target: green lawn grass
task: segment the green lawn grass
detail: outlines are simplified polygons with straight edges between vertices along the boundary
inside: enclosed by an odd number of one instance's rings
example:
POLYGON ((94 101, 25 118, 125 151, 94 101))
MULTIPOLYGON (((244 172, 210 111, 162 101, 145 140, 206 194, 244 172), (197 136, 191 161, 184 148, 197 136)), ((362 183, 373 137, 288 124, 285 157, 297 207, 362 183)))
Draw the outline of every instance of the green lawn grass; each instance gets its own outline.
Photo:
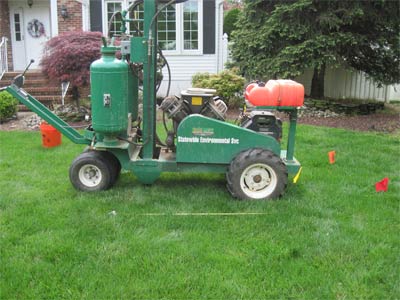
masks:
POLYGON ((70 161, 84 149, 64 139, 60 147, 49 149, 42 148, 39 132, 0 132, 0 299, 160 299, 372 299, 395 299, 400 295, 399 280, 399 200, 400 190, 399 135, 386 135, 298 125, 296 156, 304 166, 298 184, 290 183, 283 198, 277 201, 240 202, 231 198, 225 188, 224 175, 187 175, 165 174, 151 187, 141 186, 130 173, 123 173, 113 190, 90 194, 75 191, 67 178, 70 161), (176 216, 176 212, 261 212, 265 215, 208 216, 198 215, 176 216), (374 183, 389 176, 389 192, 375 193, 374 183), (337 164, 329 165, 327 153, 336 149, 337 164))

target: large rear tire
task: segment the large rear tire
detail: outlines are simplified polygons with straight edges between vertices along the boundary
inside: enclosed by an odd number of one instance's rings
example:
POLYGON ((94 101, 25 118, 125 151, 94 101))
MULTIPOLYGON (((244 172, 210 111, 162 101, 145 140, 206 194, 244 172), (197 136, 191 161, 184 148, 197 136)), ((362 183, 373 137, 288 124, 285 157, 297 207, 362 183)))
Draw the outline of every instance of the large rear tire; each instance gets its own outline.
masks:
POLYGON ((98 155, 97 151, 88 151, 90 152, 85 152, 76 157, 72 163, 70 168, 69 173, 70 180, 73 186, 78 190, 91 192, 96 191, 100 191, 108 189, 112 183, 112 172, 106 159, 102 156, 98 155))
POLYGON ((280 158, 269 150, 258 148, 254 148, 239 153, 232 161, 226 175, 227 183, 227 187, 232 196, 244 200, 257 200, 272 199, 280 197, 286 188, 288 175, 286 167, 280 158))

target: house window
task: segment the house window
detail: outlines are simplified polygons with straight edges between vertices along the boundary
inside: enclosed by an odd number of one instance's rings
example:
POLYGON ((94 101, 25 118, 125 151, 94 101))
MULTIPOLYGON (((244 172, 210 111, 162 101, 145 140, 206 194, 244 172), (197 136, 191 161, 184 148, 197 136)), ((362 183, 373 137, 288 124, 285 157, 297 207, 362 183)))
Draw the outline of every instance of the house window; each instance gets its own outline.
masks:
POLYGON ((202 0, 190 0, 181 4, 168 6, 166 10, 159 15, 158 20, 158 39, 160 48, 170 54, 191 53, 200 53, 202 45, 202 40, 199 38, 203 35, 201 31, 202 26, 201 22, 202 18, 202 0))
POLYGON ((184 50, 198 50, 198 11, 198 4, 197 0, 191 0, 183 4, 183 22, 184 50))
POLYGON ((107 24, 106 30, 110 36, 113 36, 120 33, 122 23, 121 16, 118 14, 113 18, 114 13, 122 10, 122 3, 120 2, 114 1, 106 2, 106 6, 107 24))
MULTIPOLYGON (((190 0, 181 4, 174 5, 170 5, 161 12, 158 17, 158 41, 160 48, 170 54, 191 53, 199 53, 202 48, 202 0, 190 0)), ((136 19, 127 25, 127 30, 130 35, 136 36, 140 35, 143 30, 144 9, 142 4, 137 6, 134 10, 130 12, 129 19, 136 19)), ((131 0, 106 0, 105 5, 107 25, 104 27, 107 34, 109 21, 114 13, 123 9, 127 9, 132 2, 131 0)), ((121 34, 121 19, 119 15, 117 18, 114 18, 110 26, 110 35, 121 34)))
POLYGON ((176 44, 177 40, 176 35, 176 10, 175 5, 169 5, 159 14, 158 19, 158 41, 159 45, 162 50, 176 50, 176 44))
POLYGON ((22 40, 21 35, 21 27, 20 14, 14 14, 14 21, 15 37, 15 41, 20 41, 22 40))
MULTIPOLYGON (((141 5, 136 6, 134 10, 130 12, 129 17, 130 19, 134 19, 136 21, 133 21, 128 24, 129 28, 128 32, 129 30, 130 35, 135 36, 141 36, 143 32, 144 28, 144 8, 143 4, 139 4, 141 5)), ((129 1, 129 5, 131 5, 133 1, 129 1)))

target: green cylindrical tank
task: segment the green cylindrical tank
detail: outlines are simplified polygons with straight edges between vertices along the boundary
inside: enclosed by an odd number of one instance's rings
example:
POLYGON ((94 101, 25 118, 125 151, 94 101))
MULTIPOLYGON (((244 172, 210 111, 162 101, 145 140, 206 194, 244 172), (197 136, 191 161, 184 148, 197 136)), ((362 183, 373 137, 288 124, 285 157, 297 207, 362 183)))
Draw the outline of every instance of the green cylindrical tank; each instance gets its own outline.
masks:
POLYGON ((92 126, 94 130, 107 136, 120 134, 126 132, 128 125, 128 115, 129 111, 128 102, 133 100, 128 98, 128 87, 129 81, 128 77, 129 67, 126 62, 115 58, 117 47, 102 47, 101 51, 102 57, 91 64, 90 70, 91 78, 91 92, 92 114, 92 126))

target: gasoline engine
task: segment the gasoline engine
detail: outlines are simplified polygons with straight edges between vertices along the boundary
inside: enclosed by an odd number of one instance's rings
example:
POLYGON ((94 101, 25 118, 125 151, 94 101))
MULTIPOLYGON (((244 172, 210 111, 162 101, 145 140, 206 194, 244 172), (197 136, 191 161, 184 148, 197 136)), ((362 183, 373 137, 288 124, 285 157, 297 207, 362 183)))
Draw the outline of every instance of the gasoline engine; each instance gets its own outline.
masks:
POLYGON ((175 148, 174 141, 176 134, 179 123, 188 116, 194 114, 198 114, 225 122, 225 118, 227 110, 227 106, 219 96, 214 96, 217 90, 211 89, 191 88, 181 92, 181 97, 175 96, 165 98, 161 103, 160 108, 173 122, 173 131, 168 131, 166 142, 167 146, 171 148, 175 148))
POLYGON ((227 110, 227 107, 223 100, 218 97, 213 95, 217 92, 212 89, 202 89, 192 88, 181 92, 181 97, 176 96, 165 98, 161 104, 160 108, 174 121, 174 128, 187 116, 193 114, 200 114, 212 118, 224 121, 227 110))

